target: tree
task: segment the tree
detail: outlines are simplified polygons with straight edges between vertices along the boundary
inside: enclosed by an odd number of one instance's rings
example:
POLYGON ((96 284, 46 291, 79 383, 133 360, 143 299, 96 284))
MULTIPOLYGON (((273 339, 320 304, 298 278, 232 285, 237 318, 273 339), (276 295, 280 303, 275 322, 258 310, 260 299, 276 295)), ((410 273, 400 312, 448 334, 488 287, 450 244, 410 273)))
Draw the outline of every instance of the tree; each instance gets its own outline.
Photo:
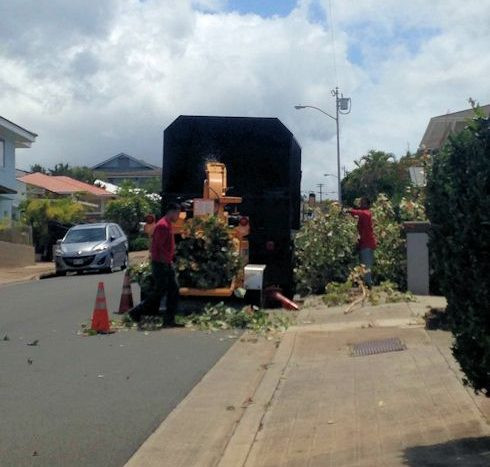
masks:
POLYGON ((355 264, 357 260, 355 249, 357 238, 357 232, 355 220, 349 215, 342 213, 341 208, 337 205, 330 203, 325 212, 315 210, 314 217, 305 223, 295 237, 295 257, 296 261, 295 272, 296 287, 298 292, 302 294, 317 293, 323 293, 327 284, 332 281, 344 282, 347 278, 351 269, 355 264))
POLYGON ((381 151, 371 150, 364 156, 360 160, 355 162, 356 168, 348 174, 342 181, 342 195, 346 204, 352 205, 356 198, 365 196, 374 201, 380 193, 384 193, 391 200, 398 204, 404 193, 406 188, 410 183, 409 175, 407 170, 403 170, 393 154, 381 151))
POLYGON ((474 389, 490 397, 490 176, 490 120, 477 113, 475 119, 459 134, 451 136, 442 150, 434 156, 432 167, 429 173, 427 191, 427 213, 432 225, 430 236, 430 248, 433 254, 435 270, 443 292, 447 299, 447 313, 454 338, 453 353, 466 376, 466 382, 472 385, 474 389))
POLYGON ((125 182, 120 188, 118 192, 118 198, 109 202, 106 209, 106 218, 110 221, 118 223, 130 238, 134 238, 138 236, 139 232, 139 223, 144 221, 146 215, 153 212, 155 203, 147 196, 147 192, 143 189, 137 188, 130 182, 125 182))
POLYGON ((95 181, 96 177, 93 171, 89 168, 85 166, 76 166, 72 167, 67 163, 57 163, 54 168, 49 170, 50 175, 57 176, 67 176, 83 182, 91 184, 95 181))
POLYGON ((70 167, 68 163, 57 163, 54 167, 53 169, 49 169, 49 174, 53 176, 70 176, 70 167))
POLYGON ((90 184, 93 184, 96 179, 94 172, 89 168, 85 166, 75 166, 70 168, 68 175, 69 176, 80 181, 90 184))
POLYGON ((32 226, 34 243, 39 247, 44 248, 49 244, 50 237, 48 227, 49 221, 55 221, 64 224, 71 224, 82 220, 86 211, 82 204, 69 198, 57 199, 36 199, 24 200, 21 205, 22 219, 25 223, 32 226))
POLYGON ((143 182, 141 187, 150 194, 151 193, 155 193, 160 194, 162 190, 162 181, 161 177, 151 177, 143 182))
POLYGON ((47 173, 47 171, 44 167, 39 164, 36 163, 36 164, 30 166, 30 171, 33 172, 39 172, 45 174, 47 173))
POLYGON ((406 253, 402 225, 398 221, 392 203, 384 194, 380 194, 372 205, 373 227, 377 241, 377 248, 375 252, 375 261, 373 267, 373 280, 378 284, 384 281, 394 282, 401 289, 406 288, 406 253))

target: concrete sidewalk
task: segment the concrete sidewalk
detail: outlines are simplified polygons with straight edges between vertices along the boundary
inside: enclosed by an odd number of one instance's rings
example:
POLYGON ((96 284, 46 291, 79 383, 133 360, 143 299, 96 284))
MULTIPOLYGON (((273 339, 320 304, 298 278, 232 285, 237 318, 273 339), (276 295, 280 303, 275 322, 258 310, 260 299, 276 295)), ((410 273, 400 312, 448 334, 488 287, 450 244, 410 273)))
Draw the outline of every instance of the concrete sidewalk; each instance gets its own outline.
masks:
MULTIPOLYGON (((32 280, 36 280, 46 275, 47 276, 54 275, 55 271, 55 267, 54 262, 38 262, 32 265, 21 267, 14 267, 4 268, 0 267, 0 286, 18 282, 23 282, 32 280)), ((129 255, 130 264, 138 264, 145 260, 148 256, 148 251, 139 251, 137 252, 130 252, 129 255)))
POLYGON ((422 298, 418 303, 367 307, 344 316, 342 308, 327 308, 314 301, 298 314, 298 324, 284 334, 277 349, 273 342, 247 335, 228 352, 129 461, 129 466, 336 466, 490 466, 490 407, 487 399, 475 395, 461 384, 461 377, 450 351, 451 336, 444 331, 425 331, 420 317, 429 305, 438 306, 445 305, 440 299, 422 298), (361 357, 352 357, 350 347, 353 343, 397 336, 407 345, 407 350, 361 357))
POLYGON ((44 274, 54 274, 55 271, 54 262, 39 262, 32 265, 21 267, 0 268, 0 286, 11 283, 28 281, 37 279, 44 274))

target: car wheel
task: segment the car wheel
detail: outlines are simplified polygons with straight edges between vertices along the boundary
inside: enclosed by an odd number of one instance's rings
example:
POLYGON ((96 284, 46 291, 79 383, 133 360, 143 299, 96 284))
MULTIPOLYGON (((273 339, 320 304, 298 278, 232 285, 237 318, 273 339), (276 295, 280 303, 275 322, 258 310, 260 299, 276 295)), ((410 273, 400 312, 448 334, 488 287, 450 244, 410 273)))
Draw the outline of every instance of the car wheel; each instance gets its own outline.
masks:
POLYGON ((114 272, 114 258, 112 254, 110 257, 109 266, 104 270, 108 273, 110 273, 114 272))
POLYGON ((124 260, 122 265, 121 266, 121 270, 125 270, 128 266, 129 259, 128 258, 128 253, 126 252, 124 260))

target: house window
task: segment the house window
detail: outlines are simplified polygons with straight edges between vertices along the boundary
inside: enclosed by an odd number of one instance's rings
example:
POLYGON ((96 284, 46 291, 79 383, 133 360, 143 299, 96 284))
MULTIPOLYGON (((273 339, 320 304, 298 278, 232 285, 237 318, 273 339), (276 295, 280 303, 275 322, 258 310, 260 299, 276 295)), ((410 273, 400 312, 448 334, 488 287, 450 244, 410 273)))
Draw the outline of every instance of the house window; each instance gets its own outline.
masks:
POLYGON ((0 138, 0 167, 5 167, 5 144, 4 140, 1 140, 0 138))

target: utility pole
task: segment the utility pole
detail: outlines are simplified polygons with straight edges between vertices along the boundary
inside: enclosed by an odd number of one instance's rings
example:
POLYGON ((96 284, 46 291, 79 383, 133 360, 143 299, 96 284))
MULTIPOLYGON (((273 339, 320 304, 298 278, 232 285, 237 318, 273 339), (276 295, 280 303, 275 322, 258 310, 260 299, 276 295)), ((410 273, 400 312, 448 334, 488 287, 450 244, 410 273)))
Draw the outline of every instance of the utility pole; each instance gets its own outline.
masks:
POLYGON ((336 105, 336 112, 334 116, 317 107, 309 105, 296 105, 294 106, 297 110, 309 108, 314 109, 335 120, 336 124, 337 148, 337 159, 338 197, 338 201, 342 204, 341 181, 340 150, 340 143, 339 120, 339 114, 345 115, 350 113, 351 109, 351 99, 345 97, 339 93, 339 88, 337 87, 331 91, 332 96, 335 97, 336 105))
POLYGON ((320 203, 322 202, 322 195, 323 191, 322 191, 324 184, 322 183, 318 184, 317 185, 319 189, 320 203))
POLYGON ((338 200, 340 204, 342 204, 341 183, 341 177, 340 154, 340 145, 339 122, 339 113, 340 107, 339 90, 337 86, 332 93, 335 97, 336 101, 336 126, 337 148, 337 166, 338 188, 338 200))

